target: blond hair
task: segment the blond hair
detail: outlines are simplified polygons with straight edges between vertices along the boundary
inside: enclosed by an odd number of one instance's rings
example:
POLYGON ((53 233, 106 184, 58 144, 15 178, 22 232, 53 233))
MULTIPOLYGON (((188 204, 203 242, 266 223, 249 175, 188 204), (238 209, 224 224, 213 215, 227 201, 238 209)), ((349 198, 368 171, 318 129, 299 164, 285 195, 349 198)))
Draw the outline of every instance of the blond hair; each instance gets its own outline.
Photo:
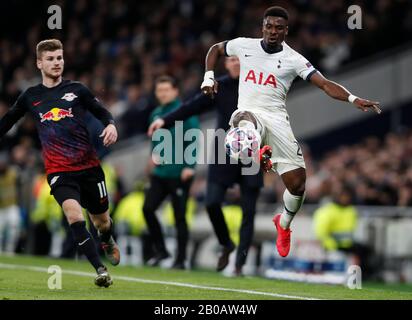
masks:
POLYGON ((53 51, 61 49, 63 49, 63 45, 61 41, 57 39, 47 39, 38 43, 36 47, 36 53, 37 59, 40 59, 43 52, 48 51, 53 51))

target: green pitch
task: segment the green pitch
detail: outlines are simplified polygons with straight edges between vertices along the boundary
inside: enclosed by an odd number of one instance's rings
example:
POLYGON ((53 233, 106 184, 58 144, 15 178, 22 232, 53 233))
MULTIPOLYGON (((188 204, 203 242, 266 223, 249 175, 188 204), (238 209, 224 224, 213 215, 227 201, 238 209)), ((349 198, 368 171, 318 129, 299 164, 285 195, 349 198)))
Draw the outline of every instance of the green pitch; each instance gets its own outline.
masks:
POLYGON ((113 287, 105 288, 99 288, 94 285, 94 271, 88 262, 24 256, 0 256, 0 299, 138 299, 151 300, 164 299, 168 300, 211 299, 244 299, 249 300, 256 299, 260 300, 269 299, 412 299, 412 285, 388 285, 364 283, 362 290, 351 290, 342 286, 330 285, 320 285, 283 281, 270 280, 257 277, 227 278, 217 273, 208 271, 174 271, 158 268, 136 267, 125 267, 121 266, 109 268, 114 281, 113 287), (48 288, 48 280, 51 275, 47 271, 50 265, 59 265, 62 270, 62 289, 52 290, 48 288))

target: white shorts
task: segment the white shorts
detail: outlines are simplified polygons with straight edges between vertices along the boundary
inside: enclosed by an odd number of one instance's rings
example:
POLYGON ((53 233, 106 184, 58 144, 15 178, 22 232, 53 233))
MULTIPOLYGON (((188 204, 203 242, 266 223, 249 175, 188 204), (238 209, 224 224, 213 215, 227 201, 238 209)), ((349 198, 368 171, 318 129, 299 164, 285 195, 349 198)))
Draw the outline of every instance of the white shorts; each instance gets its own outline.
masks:
POLYGON ((237 113, 244 111, 252 113, 257 121, 257 131, 261 134, 262 140, 261 145, 267 145, 271 146, 273 151, 271 159, 273 165, 272 169, 280 175, 286 172, 300 168, 306 168, 301 148, 292 131, 289 121, 289 117, 286 111, 281 110, 271 113, 258 113, 247 110, 236 109, 233 113, 229 122, 229 126, 233 126, 233 119, 237 113))

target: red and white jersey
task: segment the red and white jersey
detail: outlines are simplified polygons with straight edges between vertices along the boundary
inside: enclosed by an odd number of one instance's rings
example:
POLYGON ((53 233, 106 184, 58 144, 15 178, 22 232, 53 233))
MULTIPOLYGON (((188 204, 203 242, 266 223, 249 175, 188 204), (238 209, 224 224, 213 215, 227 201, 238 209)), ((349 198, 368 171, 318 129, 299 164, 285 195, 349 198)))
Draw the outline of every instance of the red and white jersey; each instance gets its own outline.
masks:
POLYGON ((307 59, 283 42, 283 50, 279 52, 271 54, 264 51, 261 44, 262 39, 252 38, 237 38, 227 42, 226 47, 226 54, 229 56, 237 56, 240 61, 239 95, 238 102, 238 109, 256 112, 272 113, 280 110, 284 112, 286 111, 285 107, 286 97, 289 90, 294 79, 299 76, 305 80, 316 71, 307 59))

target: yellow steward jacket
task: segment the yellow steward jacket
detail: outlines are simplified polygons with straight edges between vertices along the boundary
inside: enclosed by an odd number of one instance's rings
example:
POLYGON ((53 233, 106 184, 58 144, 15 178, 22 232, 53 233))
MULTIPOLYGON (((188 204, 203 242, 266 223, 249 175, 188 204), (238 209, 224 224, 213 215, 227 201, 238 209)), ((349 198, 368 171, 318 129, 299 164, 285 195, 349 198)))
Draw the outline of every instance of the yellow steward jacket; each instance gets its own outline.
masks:
POLYGON ((348 248, 352 246, 353 242, 353 235, 357 225, 357 212, 354 206, 341 206, 335 203, 329 203, 316 210, 314 214, 314 228, 317 239, 322 242, 323 247, 328 250, 335 250, 339 248, 348 248))

